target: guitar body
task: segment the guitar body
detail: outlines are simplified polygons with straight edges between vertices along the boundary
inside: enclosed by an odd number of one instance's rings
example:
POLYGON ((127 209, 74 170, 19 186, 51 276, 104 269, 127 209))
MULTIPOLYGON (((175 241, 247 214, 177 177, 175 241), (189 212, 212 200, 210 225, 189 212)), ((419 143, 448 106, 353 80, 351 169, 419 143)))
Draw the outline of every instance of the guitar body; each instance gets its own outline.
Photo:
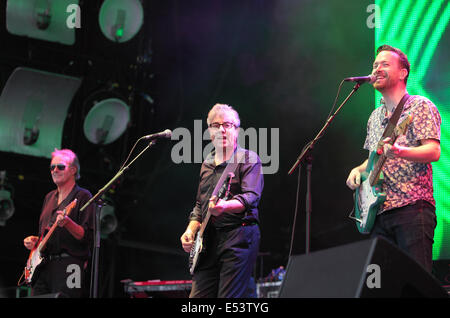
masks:
POLYGON ((189 265, 189 270, 191 275, 193 275, 198 263, 199 257, 201 253, 203 250, 203 236, 197 233, 195 241, 193 246, 190 252, 189 265))
POLYGON ((369 234, 373 228, 377 214, 381 206, 384 202, 386 198, 386 193, 382 190, 383 182, 383 174, 381 172, 377 182, 372 186, 370 182, 370 177, 373 172, 374 174, 374 168, 380 156, 374 150, 369 157, 366 171, 361 174, 361 185, 355 191, 354 205, 355 216, 358 221, 356 224, 359 232, 363 234, 369 234))
POLYGON ((43 258, 41 255, 40 250, 40 246, 41 240, 40 240, 36 247, 30 252, 26 265, 24 272, 25 278, 25 282, 28 284, 32 284, 37 276, 37 274, 39 271, 39 267, 43 260, 43 258))
MULTIPOLYGON (((36 278, 40 266, 44 259, 40 253, 45 249, 47 243, 52 236, 57 226, 55 221, 45 236, 41 237, 38 242, 36 242, 35 246, 31 251, 27 260, 26 265, 23 272, 24 282, 28 284, 32 284, 36 278)), ((75 199, 68 204, 64 210, 64 216, 68 216, 77 203, 77 199, 75 199)), ((22 284, 19 278, 19 286, 22 284)))
MULTIPOLYGON (((196 234, 195 240, 191 248, 189 260, 189 271, 192 276, 197 267, 200 257, 200 256, 204 249, 203 244, 203 234, 211 216, 209 208, 207 214, 203 221, 200 230, 196 234)), ((218 190, 215 203, 220 199, 226 200, 228 197, 230 189, 232 179, 234 176, 234 174, 230 172, 227 177, 223 184, 218 190)))
MULTIPOLYGON (((386 194, 383 190, 383 183, 384 179, 382 169, 386 159, 382 149, 384 142, 380 142, 378 148, 380 154, 376 151, 372 151, 369 156, 366 169, 361 175, 361 185, 355 190, 354 197, 354 208, 356 223, 359 232, 363 234, 369 234, 373 228, 377 214, 386 199, 386 194)), ((399 135, 405 134, 407 128, 412 121, 412 116, 408 115, 398 126, 396 126, 391 136, 391 144, 394 144, 399 135)))

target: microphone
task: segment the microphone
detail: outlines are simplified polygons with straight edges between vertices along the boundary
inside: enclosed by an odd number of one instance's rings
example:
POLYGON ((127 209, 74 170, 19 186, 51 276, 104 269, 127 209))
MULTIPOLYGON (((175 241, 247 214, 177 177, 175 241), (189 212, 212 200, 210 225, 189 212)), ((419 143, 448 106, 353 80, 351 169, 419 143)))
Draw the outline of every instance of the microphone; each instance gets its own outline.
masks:
POLYGON ((376 76, 372 75, 356 77, 349 77, 344 79, 344 81, 348 81, 357 82, 361 84, 362 83, 368 82, 371 84, 375 82, 376 80, 376 76))
POLYGON ((140 138, 143 139, 149 140, 161 138, 171 138, 172 134, 172 131, 168 129, 165 130, 165 131, 153 134, 147 135, 140 138))

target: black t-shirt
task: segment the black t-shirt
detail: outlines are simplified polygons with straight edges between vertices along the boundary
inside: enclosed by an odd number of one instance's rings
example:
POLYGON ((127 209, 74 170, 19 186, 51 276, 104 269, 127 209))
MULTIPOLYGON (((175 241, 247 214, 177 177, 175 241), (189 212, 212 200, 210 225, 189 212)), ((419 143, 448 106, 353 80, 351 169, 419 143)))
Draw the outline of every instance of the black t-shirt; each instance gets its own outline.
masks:
POLYGON ((65 207, 69 205, 74 199, 77 199, 77 203, 68 215, 74 222, 83 227, 85 232, 84 236, 81 240, 77 240, 67 229, 57 226, 47 245, 43 252, 43 255, 67 253, 73 256, 81 259, 85 259, 89 258, 93 240, 93 233, 95 209, 94 204, 90 204, 84 211, 79 211, 89 200, 93 195, 87 190, 75 185, 67 197, 58 205, 58 190, 53 190, 45 196, 39 223, 39 235, 46 234, 55 221, 57 216, 56 211, 63 211, 65 207))

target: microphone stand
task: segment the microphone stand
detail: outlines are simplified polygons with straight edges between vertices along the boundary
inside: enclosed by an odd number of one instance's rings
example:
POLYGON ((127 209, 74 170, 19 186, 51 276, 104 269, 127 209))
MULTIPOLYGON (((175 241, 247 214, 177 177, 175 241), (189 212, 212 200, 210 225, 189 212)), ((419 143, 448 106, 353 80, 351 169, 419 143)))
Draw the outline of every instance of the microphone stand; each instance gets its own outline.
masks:
MULTIPOLYGON (((347 97, 333 114, 333 115, 328 118, 325 124, 313 140, 306 145, 303 149, 301 153, 298 157, 296 161, 287 174, 291 175, 294 170, 303 162, 306 162, 307 168, 307 179, 306 202, 306 215, 305 248, 306 254, 309 254, 310 250, 310 223, 312 211, 312 200, 311 185, 312 165, 313 159, 312 152, 313 148, 317 141, 321 138, 324 133, 336 116, 341 109, 355 92, 358 90, 362 82, 357 82, 350 93, 347 97)), ((295 213, 294 221, 296 218, 297 210, 295 213)), ((295 224, 292 226, 295 227, 295 224)))
POLYGON ((101 238, 100 233, 100 217, 101 209, 104 205, 103 201, 100 197, 115 183, 118 178, 122 176, 124 172, 128 170, 131 165, 136 160, 148 149, 156 143, 156 140, 153 140, 127 165, 120 169, 118 173, 85 204, 80 210, 81 211, 85 210, 92 202, 96 202, 94 225, 94 248, 92 258, 91 279, 90 294, 90 298, 98 298, 98 266, 99 258, 100 242, 101 238))

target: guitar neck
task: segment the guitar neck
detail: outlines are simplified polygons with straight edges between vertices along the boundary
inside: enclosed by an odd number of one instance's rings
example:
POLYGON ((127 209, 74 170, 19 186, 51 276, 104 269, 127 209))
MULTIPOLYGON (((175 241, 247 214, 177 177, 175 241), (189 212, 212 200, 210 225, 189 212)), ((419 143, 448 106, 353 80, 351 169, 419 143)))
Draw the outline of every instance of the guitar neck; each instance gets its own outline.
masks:
POLYGON ((208 223, 211 216, 211 213, 208 211, 203 221, 202 222, 201 226, 198 232, 198 234, 201 238, 202 237, 205 230, 206 226, 208 223))
POLYGON ((369 182, 371 186, 374 186, 377 182, 379 178, 381 171, 382 168, 387 158, 386 157, 384 154, 381 154, 376 164, 375 165, 369 178, 369 182))
POLYGON ((55 222, 45 236, 42 240, 38 247, 39 252, 41 252, 45 247, 51 237, 57 226, 57 223, 55 222))
MULTIPOLYGON (((378 180, 381 172, 381 170, 387 158, 384 154, 383 152, 379 157, 373 169, 371 176, 369 177, 370 185, 373 187, 378 180)), ((398 137, 398 134, 394 136, 392 144, 394 144, 396 141, 398 137)))
MULTIPOLYGON (((406 119, 405 119, 391 132, 390 137, 392 139, 390 143, 392 146, 396 142, 398 138, 401 134, 405 134, 407 128, 412 121, 412 116, 408 115, 406 119)), ((374 186, 375 184, 378 180, 381 172, 381 170, 387 158, 384 154, 383 152, 379 157, 377 162, 376 163, 373 168, 370 176, 369 177, 369 181, 371 186, 374 186)), ((385 138, 384 136, 383 139, 385 138)))
MULTIPOLYGON (((226 186, 226 190, 224 195, 221 191, 218 191, 218 195, 219 197, 216 201, 215 203, 217 203, 218 199, 227 198, 230 192, 231 182, 231 181, 234 176, 234 174, 229 174, 229 176, 227 178, 226 183, 222 186, 226 186)), ((201 226, 198 232, 199 237, 200 236, 203 236, 203 233, 208 223, 211 216, 211 214, 208 207, 208 209, 207 214, 202 222, 201 226)))
MULTIPOLYGON (((41 252, 45 247, 55 230, 58 225, 56 219, 55 221, 48 232, 47 233, 42 240, 38 247, 39 252, 41 252)), ((77 199, 75 199, 68 205, 67 205, 63 212, 64 212, 63 216, 68 216, 71 212, 73 208, 76 204, 77 203, 77 199)))

